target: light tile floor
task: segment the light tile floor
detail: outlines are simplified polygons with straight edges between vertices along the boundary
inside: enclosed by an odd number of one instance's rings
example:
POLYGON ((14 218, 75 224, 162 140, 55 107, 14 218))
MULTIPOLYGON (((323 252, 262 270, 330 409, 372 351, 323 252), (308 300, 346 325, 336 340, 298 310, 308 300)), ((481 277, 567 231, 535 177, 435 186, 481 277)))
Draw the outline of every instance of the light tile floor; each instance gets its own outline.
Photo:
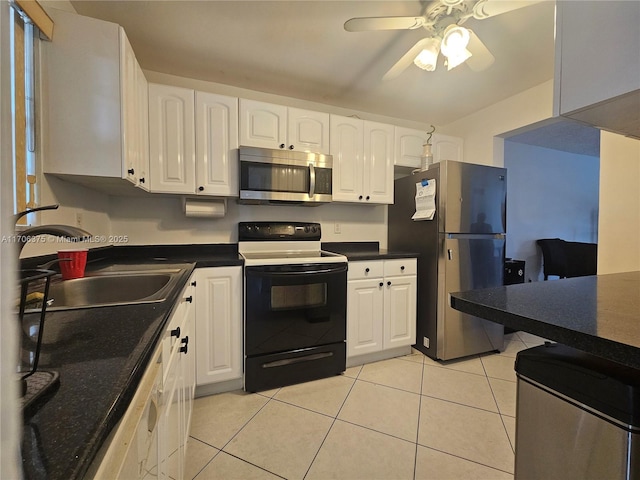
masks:
POLYGON ((386 480, 415 479, 513 479, 516 380, 513 368, 517 351, 543 343, 543 339, 519 331, 505 336, 505 349, 502 353, 473 356, 458 361, 436 362, 416 351, 410 355, 347 369, 343 375, 255 394, 237 391, 196 399, 187 451, 185 479, 308 479, 386 480))

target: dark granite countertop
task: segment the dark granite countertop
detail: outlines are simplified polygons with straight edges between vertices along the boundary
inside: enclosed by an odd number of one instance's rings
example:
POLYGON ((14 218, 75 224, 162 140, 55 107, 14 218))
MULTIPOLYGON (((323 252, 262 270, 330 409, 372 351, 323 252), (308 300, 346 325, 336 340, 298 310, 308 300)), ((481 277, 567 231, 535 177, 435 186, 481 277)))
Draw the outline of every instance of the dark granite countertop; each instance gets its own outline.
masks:
POLYGON ((355 261, 393 259, 412 258, 418 257, 419 253, 411 252, 391 251, 379 248, 379 242, 327 242, 322 244, 322 249, 325 250, 345 255, 349 261, 355 261))
POLYGON ((499 323, 515 330, 522 330, 640 370, 640 272, 623 273, 580 277, 461 292, 451 293, 451 306, 457 310, 499 323))
MULTIPOLYGON (((90 250, 87 270, 96 269, 112 263, 180 265, 184 270, 179 281, 163 302, 157 303, 47 312, 41 352, 39 370, 56 371, 60 376, 60 385, 46 394, 33 410, 25 413, 22 446, 24 479, 78 479, 82 478, 107 437, 127 409, 175 306, 182 290, 195 267, 242 265, 242 260, 237 253, 237 245, 201 245, 142 247, 107 247, 90 250)), ((47 260, 47 256, 22 261, 22 265, 25 269, 47 260)), ((25 321, 35 320, 36 314, 25 316, 25 321)))

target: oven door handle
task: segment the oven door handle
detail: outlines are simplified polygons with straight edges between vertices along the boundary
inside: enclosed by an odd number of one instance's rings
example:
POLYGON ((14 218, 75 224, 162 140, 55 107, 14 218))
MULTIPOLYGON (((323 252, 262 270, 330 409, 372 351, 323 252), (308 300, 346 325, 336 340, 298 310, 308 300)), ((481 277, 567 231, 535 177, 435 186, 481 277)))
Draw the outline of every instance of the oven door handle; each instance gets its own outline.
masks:
POLYGON ((313 164, 309 164, 310 181, 309 196, 311 198, 313 197, 315 193, 316 183, 316 178, 315 167, 313 164))
POLYGON ((321 274, 328 274, 346 272, 347 270, 347 264, 341 264, 337 266, 330 266, 311 269, 302 269, 298 271, 279 271, 267 266, 255 266, 248 268, 246 273, 253 275, 260 276, 267 275, 273 277, 300 276, 302 275, 321 274))

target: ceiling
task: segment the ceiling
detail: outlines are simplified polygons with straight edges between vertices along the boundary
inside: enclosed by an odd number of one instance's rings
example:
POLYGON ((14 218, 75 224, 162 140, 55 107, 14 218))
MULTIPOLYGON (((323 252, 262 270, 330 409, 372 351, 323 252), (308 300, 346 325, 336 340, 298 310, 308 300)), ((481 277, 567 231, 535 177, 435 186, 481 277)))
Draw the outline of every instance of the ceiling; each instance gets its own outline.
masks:
POLYGON ((420 16, 430 4, 424 1, 339 1, 335 0, 261 1, 170 1, 86 1, 71 1, 79 14, 115 22, 123 26, 143 69, 203 80, 418 122, 442 126, 513 95, 553 78, 554 56, 554 2, 548 0, 483 20, 470 19, 464 24, 473 30, 495 56, 496 62, 484 72, 473 72, 465 64, 449 71, 441 64, 434 73, 423 71, 412 65, 394 80, 382 81, 383 75, 409 48, 426 35, 425 29, 350 33, 343 29, 344 22, 353 17, 382 16, 420 16))

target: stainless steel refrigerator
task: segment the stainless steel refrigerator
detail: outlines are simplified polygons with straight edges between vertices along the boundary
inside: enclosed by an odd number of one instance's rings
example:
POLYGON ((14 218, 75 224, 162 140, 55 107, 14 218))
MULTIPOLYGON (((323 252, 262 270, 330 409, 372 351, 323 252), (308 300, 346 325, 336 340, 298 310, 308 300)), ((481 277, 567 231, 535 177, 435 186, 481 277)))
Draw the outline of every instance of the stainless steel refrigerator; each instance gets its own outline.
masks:
POLYGON ((388 248, 418 253, 417 335, 415 348, 435 359, 448 360, 503 348, 503 326, 451 309, 448 293, 502 285, 505 251, 506 215, 506 169, 453 161, 442 161, 432 165, 425 171, 420 171, 395 181, 394 202, 388 209, 388 248), (412 217, 416 211, 416 184, 435 180, 435 214, 432 220, 413 221, 412 217))

